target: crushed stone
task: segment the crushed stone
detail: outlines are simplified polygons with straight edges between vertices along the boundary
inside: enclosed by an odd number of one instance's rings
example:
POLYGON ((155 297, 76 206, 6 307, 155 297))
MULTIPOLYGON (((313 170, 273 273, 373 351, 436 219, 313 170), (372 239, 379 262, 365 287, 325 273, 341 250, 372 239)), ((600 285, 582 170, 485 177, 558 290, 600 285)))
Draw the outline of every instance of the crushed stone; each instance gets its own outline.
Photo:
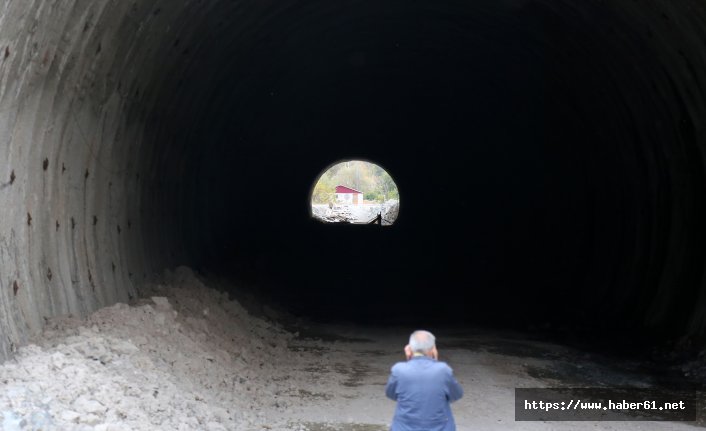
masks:
MULTIPOLYGON (((237 302, 229 299, 226 294, 207 287, 189 268, 181 267, 173 271, 167 271, 162 282, 146 285, 140 290, 141 299, 130 305, 120 303, 101 309, 84 319, 67 316, 50 319, 41 335, 19 350, 17 356, 0 366, 0 422, 3 430, 97 430, 112 431, 143 430, 212 430, 259 429, 264 420, 263 410, 284 410, 293 400, 278 400, 277 394, 287 389, 294 390, 296 379, 282 377, 281 360, 294 354, 286 348, 294 336, 273 324, 252 316, 237 302), (283 380, 293 387, 283 388, 283 380)), ((270 429, 277 429, 277 424, 269 424, 270 429)))

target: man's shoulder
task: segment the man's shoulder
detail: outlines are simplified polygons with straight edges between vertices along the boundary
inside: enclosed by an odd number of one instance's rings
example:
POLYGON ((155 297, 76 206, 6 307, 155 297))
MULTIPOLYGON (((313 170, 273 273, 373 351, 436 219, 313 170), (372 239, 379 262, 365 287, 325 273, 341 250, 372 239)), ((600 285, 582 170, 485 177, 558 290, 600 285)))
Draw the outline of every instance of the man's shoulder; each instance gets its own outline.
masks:
POLYGON ((415 368, 423 365, 426 366, 430 366, 441 371, 452 373, 452 369, 446 362, 433 360, 426 361, 425 359, 423 363, 419 360, 411 360, 403 362, 398 362, 392 366, 391 371, 394 373, 403 373, 407 371, 415 369, 415 368))
POLYGON ((397 362, 392 366, 391 371, 393 373, 399 372, 403 371, 408 368, 408 362, 397 362))
POLYGON ((446 362, 440 361, 436 361, 436 367, 437 367, 442 370, 449 373, 452 373, 452 369, 446 362))

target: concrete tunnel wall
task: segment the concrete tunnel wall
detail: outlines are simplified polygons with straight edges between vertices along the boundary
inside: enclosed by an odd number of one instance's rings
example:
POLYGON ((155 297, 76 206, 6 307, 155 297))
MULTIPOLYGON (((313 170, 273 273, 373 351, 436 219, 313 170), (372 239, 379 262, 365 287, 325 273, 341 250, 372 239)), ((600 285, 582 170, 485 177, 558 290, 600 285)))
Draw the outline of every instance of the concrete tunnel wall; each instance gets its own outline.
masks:
POLYGON ((3 2, 0 28, 3 51, 0 118, 2 134, 2 230, 0 250, 0 334, 0 356, 5 357, 41 328, 46 317, 70 313, 83 316, 97 308, 135 296, 135 279, 167 263, 151 253, 148 240, 160 241, 144 233, 145 201, 159 197, 142 195, 140 185, 156 179, 149 174, 155 155, 149 150, 154 138, 146 133, 146 124, 154 119, 159 95, 169 64, 178 65, 181 58, 168 49, 180 35, 187 38, 196 29, 183 23, 208 12, 204 6, 189 13, 188 2, 180 11, 170 2, 154 2, 148 6, 136 2, 88 1, 64 2, 38 1, 34 2, 3 2), (172 6, 171 17, 167 8, 160 18, 158 10, 167 3, 172 6), (182 29, 170 34, 170 24, 182 29))
MULTIPOLYGON (((290 13, 294 29, 325 22, 334 5, 319 8, 293 2, 134 0, 4 1, 0 11, 0 220, 0 359, 8 356, 41 328, 45 317, 69 313, 83 316, 97 308, 134 297, 139 283, 154 272, 175 264, 191 262, 201 246, 219 233, 217 223, 196 237, 194 224, 205 219, 191 208, 200 204, 198 180, 192 174, 199 161, 188 141, 198 141, 204 114, 210 105, 220 103, 218 85, 239 60, 232 53, 260 51, 266 55, 269 34, 282 30, 275 27, 290 13)), ((703 204, 694 197, 704 192, 704 148, 706 137, 706 11, 699 1, 543 1, 504 2, 508 16, 545 22, 550 34, 555 22, 563 22, 576 33, 545 40, 541 55, 556 57, 566 68, 547 71, 547 77, 557 89, 585 85, 585 93, 608 93, 614 102, 611 112, 600 112, 601 106, 567 106, 567 118, 595 117, 609 125, 601 133, 623 133, 635 146, 620 149, 627 174, 649 179, 649 184, 633 184, 627 187, 645 187, 645 201, 630 208, 660 200, 660 214, 636 214, 636 224, 652 229, 666 247, 641 257, 662 266, 654 292, 643 300, 644 318, 658 325, 672 317, 670 304, 685 300, 695 305, 687 314, 690 336, 703 336, 706 329, 706 299, 703 250, 691 252, 691 242, 702 238, 703 220, 693 220, 693 209, 703 204), (575 56, 593 54, 595 70, 578 70, 575 56), (615 88, 601 88, 590 79, 603 73, 614 77, 615 88), (644 82, 627 82, 625 65, 640 69, 644 82), (612 18, 603 26, 596 26, 596 9, 612 18), (660 140, 671 142, 664 149, 651 145, 660 140), (683 268, 689 265, 689 280, 682 280, 683 268), (668 221, 658 224, 648 217, 665 217, 668 221), (644 125, 644 120, 656 118, 664 122, 644 125), (639 93, 646 86, 655 90, 649 94, 639 93)), ((587 278, 613 278, 610 290, 635 273, 611 268, 594 268, 587 278)), ((476 7, 480 25, 512 25, 513 21, 483 15, 483 5, 465 5, 471 15, 476 7)), ((626 288, 599 294, 629 297, 635 284, 625 282, 626 288)), ((600 158, 588 158, 589 169, 601 171, 600 158)), ((594 243, 610 242, 614 232, 608 229, 594 243)), ((403 177, 413 175, 402 164, 392 165, 403 177)), ((613 216, 595 209, 596 224, 613 216)), ((363 2, 344 2, 349 9, 363 2)), ((576 127, 589 127, 577 119, 576 127)))

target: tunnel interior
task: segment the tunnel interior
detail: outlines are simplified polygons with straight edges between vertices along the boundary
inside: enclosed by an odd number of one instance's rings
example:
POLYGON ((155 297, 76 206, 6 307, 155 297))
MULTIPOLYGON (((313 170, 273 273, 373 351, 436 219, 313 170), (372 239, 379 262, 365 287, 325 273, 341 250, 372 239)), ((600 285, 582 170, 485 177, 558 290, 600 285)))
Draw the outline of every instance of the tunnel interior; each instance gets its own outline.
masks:
POLYGON ((69 313, 82 315, 104 305, 133 298, 140 283, 165 268, 183 264, 251 291, 293 314, 323 321, 347 321, 360 324, 483 325, 524 329, 542 324, 588 340, 631 340, 640 345, 702 346, 706 327, 706 298, 703 279, 706 262, 704 163, 706 103, 706 8, 696 1, 441 1, 361 0, 211 1, 53 2, 9 3, 0 26, 0 129, 4 138, 1 189, 0 299, 3 357, 41 327, 43 317, 69 313), (325 225, 310 218, 310 190, 324 168, 346 158, 369 160, 385 167, 403 194, 404 206, 392 227, 325 225))

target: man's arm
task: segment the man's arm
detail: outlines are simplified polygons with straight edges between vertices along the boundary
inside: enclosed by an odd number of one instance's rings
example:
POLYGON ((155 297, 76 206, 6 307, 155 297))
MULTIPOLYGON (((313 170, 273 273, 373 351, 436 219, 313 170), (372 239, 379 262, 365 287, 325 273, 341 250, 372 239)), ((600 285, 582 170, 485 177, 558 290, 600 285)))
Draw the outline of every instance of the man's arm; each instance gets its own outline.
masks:
POLYGON ((456 401, 462 397, 464 393, 463 389, 454 376, 452 369, 448 366, 447 380, 446 384, 447 388, 447 396, 450 402, 456 401))
POLYGON ((387 383, 385 389, 386 396, 391 399, 395 401, 397 400, 397 377, 395 372, 395 368, 393 367, 387 383))

